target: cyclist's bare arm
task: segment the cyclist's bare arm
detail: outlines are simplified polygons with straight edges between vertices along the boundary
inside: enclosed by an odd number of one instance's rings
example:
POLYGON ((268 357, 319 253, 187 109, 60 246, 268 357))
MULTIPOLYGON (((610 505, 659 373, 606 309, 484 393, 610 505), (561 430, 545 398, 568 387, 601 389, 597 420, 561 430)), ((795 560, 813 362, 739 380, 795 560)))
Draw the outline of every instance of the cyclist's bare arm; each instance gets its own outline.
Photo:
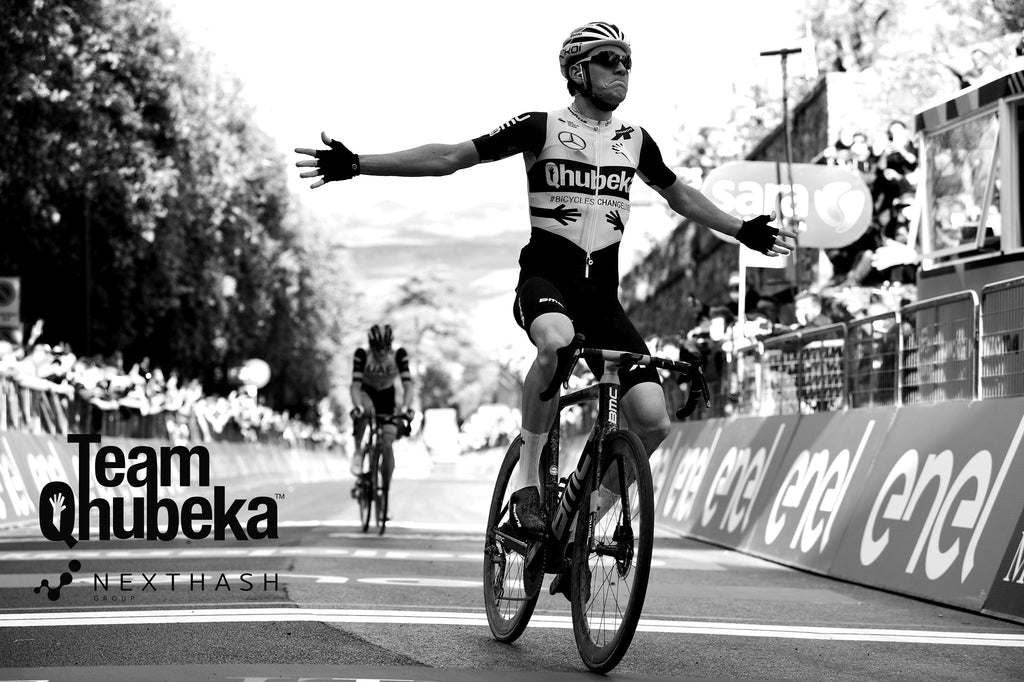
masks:
POLYGON ((402 413, 407 413, 412 407, 412 387, 413 383, 411 379, 409 380, 402 380, 401 384, 402 386, 402 404, 398 410, 402 413))
POLYGON ((362 390, 362 382, 357 380, 352 382, 350 386, 350 395, 352 402, 354 408, 362 408, 362 402, 361 394, 362 390))
POLYGON ((372 154, 360 155, 361 173, 367 175, 415 177, 424 176, 440 176, 447 175, 480 163, 480 159, 475 146, 470 140, 456 144, 429 144, 401 151, 383 154, 372 154))
MULTIPOLYGON (((684 216, 711 229, 735 238, 743 222, 738 218, 722 211, 698 190, 678 178, 673 184, 666 188, 653 187, 669 204, 672 209, 684 216)), ((789 230, 779 230, 772 248, 772 253, 783 255, 790 253, 791 249, 783 240, 787 238, 795 239, 797 235, 789 230)), ((774 211, 771 217, 773 221, 775 217, 774 211)))
POLYGON ((299 174, 303 178, 318 178, 310 187, 314 189, 334 180, 348 180, 357 175, 400 176, 411 177, 447 175, 480 163, 479 154, 472 140, 456 144, 430 144, 391 153, 359 155, 353 153, 338 140, 334 140, 322 132, 321 140, 329 149, 295 148, 295 152, 312 158, 297 161, 296 167, 313 169, 299 174))

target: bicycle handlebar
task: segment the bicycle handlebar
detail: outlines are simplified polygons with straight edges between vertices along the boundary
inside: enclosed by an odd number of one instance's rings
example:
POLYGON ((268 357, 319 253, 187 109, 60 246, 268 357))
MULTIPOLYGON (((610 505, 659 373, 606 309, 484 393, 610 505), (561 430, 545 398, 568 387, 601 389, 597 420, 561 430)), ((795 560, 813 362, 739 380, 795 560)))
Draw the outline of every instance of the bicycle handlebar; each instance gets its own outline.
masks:
MULTIPOLYGON (((411 423, 414 417, 414 412, 411 410, 405 413, 398 414, 374 413, 373 418, 379 422, 390 422, 399 425, 398 422, 404 422, 411 423)), ((354 419, 364 417, 370 417, 371 415, 365 411, 358 414, 356 408, 350 411, 350 417, 354 419)))
MULTIPOLYGON (((668 360, 670 359, 638 353, 583 347, 585 337, 581 334, 576 334, 570 343, 556 351, 557 359, 555 372, 550 383, 540 394, 541 400, 547 401, 553 398, 558 391, 559 383, 567 388, 569 378, 578 360, 582 357, 616 363, 620 366, 652 366, 669 371, 688 375, 691 385, 691 392, 696 391, 704 396, 705 407, 710 408, 709 392, 698 357, 694 362, 668 360)), ((688 400, 688 404, 677 411, 677 417, 683 418, 691 413, 696 404, 688 400)))

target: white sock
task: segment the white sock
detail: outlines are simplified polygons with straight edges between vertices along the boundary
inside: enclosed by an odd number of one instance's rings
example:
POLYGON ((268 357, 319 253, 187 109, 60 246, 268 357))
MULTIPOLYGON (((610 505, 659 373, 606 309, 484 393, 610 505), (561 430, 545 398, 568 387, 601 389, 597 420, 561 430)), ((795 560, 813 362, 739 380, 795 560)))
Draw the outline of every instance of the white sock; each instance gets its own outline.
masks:
POLYGON ((523 429, 521 432, 523 443, 520 454, 520 463, 514 474, 514 482, 513 489, 518 490, 530 486, 540 489, 540 483, 538 469, 540 456, 543 446, 547 439, 547 433, 534 433, 523 429))

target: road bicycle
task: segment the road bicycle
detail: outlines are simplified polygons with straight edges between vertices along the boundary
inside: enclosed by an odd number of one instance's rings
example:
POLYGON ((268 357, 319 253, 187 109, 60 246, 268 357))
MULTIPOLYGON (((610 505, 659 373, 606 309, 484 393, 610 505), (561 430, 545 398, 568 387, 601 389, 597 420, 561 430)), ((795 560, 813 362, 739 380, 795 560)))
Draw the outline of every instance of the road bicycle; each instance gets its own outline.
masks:
POLYGON ((390 483, 385 474, 385 454, 382 441, 382 430, 385 425, 392 424, 397 427, 400 435, 407 432, 411 415, 378 414, 371 417, 362 448, 362 473, 357 475, 354 494, 359 507, 360 521, 363 533, 368 531, 372 519, 379 535, 384 534, 388 517, 388 510, 390 483))
POLYGON ((653 485, 647 455, 637 434, 619 427, 619 384, 617 372, 620 367, 651 366, 686 375, 691 386, 687 400, 676 416, 686 417, 701 399, 711 407, 699 360, 681 361, 635 353, 583 347, 584 337, 578 333, 571 344, 559 350, 554 379, 540 395, 545 401, 554 397, 560 384, 566 385, 579 358, 604 363, 604 373, 597 383, 561 396, 558 405, 559 415, 541 452, 540 471, 545 532, 542 537, 524 536, 510 524, 511 481, 520 456, 521 436, 512 441, 499 470, 489 510, 485 536, 483 575, 486 614, 494 638, 503 642, 512 642, 524 632, 537 602, 544 575, 568 572, 574 636, 580 656, 590 670, 603 673, 615 668, 630 645, 643 607, 651 561, 654 515, 653 485), (559 479, 560 412, 570 406, 594 402, 598 403, 596 421, 573 472, 565 478, 559 479))

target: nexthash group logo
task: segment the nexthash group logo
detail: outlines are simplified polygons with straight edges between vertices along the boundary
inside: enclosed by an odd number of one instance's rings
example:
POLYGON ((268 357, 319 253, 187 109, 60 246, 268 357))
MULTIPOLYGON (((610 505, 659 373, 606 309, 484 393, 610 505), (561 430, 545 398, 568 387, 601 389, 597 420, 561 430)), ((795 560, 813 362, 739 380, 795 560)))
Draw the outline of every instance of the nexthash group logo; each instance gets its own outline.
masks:
POLYGON ((275 499, 265 496, 228 501, 224 486, 212 486, 213 501, 202 495, 189 497, 181 501, 160 496, 159 488, 174 483, 172 476, 176 468, 179 486, 210 487, 210 452, 203 446, 186 447, 182 445, 157 449, 143 445, 133 447, 127 454, 115 445, 100 446, 93 460, 89 445, 101 443, 98 434, 68 434, 69 443, 78 444, 78 493, 67 483, 53 480, 41 489, 39 501, 39 526, 44 537, 53 541, 63 541, 71 549, 81 540, 91 539, 90 521, 94 511, 98 521, 98 539, 138 539, 171 541, 181 534, 190 539, 204 539, 212 534, 214 540, 225 540, 228 529, 236 540, 278 539, 278 509, 275 499), (96 484, 110 489, 126 485, 142 492, 140 496, 90 499, 90 472, 96 484), (253 513, 243 525, 238 516, 243 507, 253 513), (193 482, 193 471, 197 472, 197 481, 193 482))
POLYGON ((77 560, 72 559, 68 564, 69 571, 63 572, 59 578, 59 584, 55 587, 50 587, 48 580, 43 579, 38 587, 34 588, 34 592, 38 594, 45 588, 47 591, 47 597, 52 601, 56 601, 60 599, 61 593, 61 589, 71 583, 73 579, 72 573, 81 569, 81 563, 77 560))

